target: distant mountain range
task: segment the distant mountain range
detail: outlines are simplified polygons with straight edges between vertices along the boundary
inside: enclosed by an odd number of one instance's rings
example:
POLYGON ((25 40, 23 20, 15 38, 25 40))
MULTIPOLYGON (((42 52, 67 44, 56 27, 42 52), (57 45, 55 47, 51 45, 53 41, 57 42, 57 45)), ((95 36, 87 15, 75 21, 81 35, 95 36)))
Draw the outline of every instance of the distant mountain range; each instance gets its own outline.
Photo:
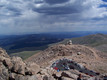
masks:
POLYGON ((79 31, 75 32, 65 32, 47 33, 35 34, 19 35, 10 35, 6 36, 0 35, 0 47, 4 48, 5 49, 6 49, 9 54, 19 52, 26 51, 30 51, 43 50, 47 48, 49 44, 57 43, 63 41, 65 39, 69 39, 74 38, 72 39, 74 44, 85 44, 89 45, 94 46, 101 44, 105 44, 106 42, 106 35, 100 34, 96 34, 97 33, 102 33, 106 34, 106 32, 96 32, 98 31, 94 32, 96 31, 92 32, 93 31, 89 32, 91 31, 84 32, 86 31, 79 31), (97 35, 92 35, 90 34, 95 34, 97 35), (90 36, 87 36, 88 35, 90 36), (83 37, 84 36, 86 37, 83 37))
POLYGON ((60 41, 64 39, 60 38, 56 38, 51 36, 52 35, 42 34, 33 34, 29 35, 24 35, 10 36, 3 38, 0 39, 0 46, 5 49, 6 49, 8 53, 12 53, 16 52, 27 51, 40 50, 44 49, 48 47, 48 44, 55 43, 60 41))

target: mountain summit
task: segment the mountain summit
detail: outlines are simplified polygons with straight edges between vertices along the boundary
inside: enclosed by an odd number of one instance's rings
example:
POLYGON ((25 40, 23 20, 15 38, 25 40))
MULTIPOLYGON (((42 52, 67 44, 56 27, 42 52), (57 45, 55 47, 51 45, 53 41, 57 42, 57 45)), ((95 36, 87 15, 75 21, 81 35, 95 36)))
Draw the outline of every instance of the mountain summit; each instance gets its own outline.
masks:
POLYGON ((63 57, 70 59, 71 59, 85 66, 87 66, 87 68, 89 68, 98 72, 103 72, 103 73, 107 72, 107 70, 105 70, 107 65, 105 59, 106 61, 106 55, 104 53, 97 50, 93 48, 82 45, 72 45, 74 44, 70 45, 58 44, 59 45, 54 45, 50 47, 45 50, 40 52, 35 55, 34 55, 26 60, 28 61, 32 61, 36 63, 41 66, 49 66, 53 62, 58 59, 65 58, 63 57), (96 66, 98 67, 95 67, 96 66))

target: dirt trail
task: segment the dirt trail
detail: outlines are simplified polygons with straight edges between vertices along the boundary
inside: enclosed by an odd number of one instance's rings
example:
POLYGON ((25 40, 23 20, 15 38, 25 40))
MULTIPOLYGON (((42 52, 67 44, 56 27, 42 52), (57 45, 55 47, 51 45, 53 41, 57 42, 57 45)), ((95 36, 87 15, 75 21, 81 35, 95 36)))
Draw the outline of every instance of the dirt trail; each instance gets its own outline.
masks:
POLYGON ((96 50, 92 49, 93 48, 85 47, 88 49, 93 52, 94 55, 97 60, 100 60, 100 56, 99 58, 98 54, 96 54, 96 50))

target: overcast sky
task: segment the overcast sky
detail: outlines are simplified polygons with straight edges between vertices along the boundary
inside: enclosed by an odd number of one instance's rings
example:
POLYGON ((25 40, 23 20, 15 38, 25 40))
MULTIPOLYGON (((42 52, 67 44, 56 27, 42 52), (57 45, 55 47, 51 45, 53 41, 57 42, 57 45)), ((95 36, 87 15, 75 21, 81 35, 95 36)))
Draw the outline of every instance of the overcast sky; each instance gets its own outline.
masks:
POLYGON ((0 34, 17 34, 34 33, 53 32, 58 32, 77 31, 107 31, 107 0, 0 0, 0 34))

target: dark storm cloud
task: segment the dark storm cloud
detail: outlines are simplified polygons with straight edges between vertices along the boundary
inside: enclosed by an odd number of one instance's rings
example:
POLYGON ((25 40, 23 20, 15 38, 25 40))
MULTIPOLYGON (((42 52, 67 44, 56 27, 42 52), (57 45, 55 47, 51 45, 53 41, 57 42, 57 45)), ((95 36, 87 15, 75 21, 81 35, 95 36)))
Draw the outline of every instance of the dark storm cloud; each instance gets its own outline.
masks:
POLYGON ((69 14, 78 13, 84 11, 85 9, 89 9, 91 7, 88 5, 84 7, 83 4, 84 3, 80 0, 79 2, 75 0, 74 1, 66 0, 67 1, 63 0, 43 0, 47 2, 47 3, 41 3, 40 5, 42 6, 32 8, 32 10, 39 13, 43 13, 49 15, 58 15, 69 14), (49 3, 49 4, 53 4, 54 5, 50 5, 46 4, 49 3), (56 4, 58 3, 64 3, 62 4, 56 4))
POLYGON ((60 0, 46 0, 42 1, 42 3, 37 4, 39 3, 35 4, 40 6, 34 7, 33 6, 32 10, 39 13, 43 13, 49 15, 58 15, 62 14, 60 15, 69 14, 80 13, 80 14, 85 11, 89 11, 87 10, 91 11, 89 10, 94 8, 93 7, 97 8, 99 5, 99 3, 98 2, 94 0, 90 1, 84 0, 78 0, 80 1, 76 0, 65 0, 67 1, 63 0, 62 1, 60 0), (63 3, 61 4, 55 4, 57 3, 63 3), (49 5, 49 4, 53 4, 54 5, 49 5), (48 3, 43 2, 46 1, 48 3))
POLYGON ((38 9, 34 8, 33 10, 37 12, 42 13, 49 15, 56 15, 67 14, 71 14, 80 12, 81 10, 76 8, 68 7, 62 6, 64 7, 54 7, 40 8, 38 9))
POLYGON ((69 1, 71 0, 44 0, 46 3, 51 4, 57 4, 64 3, 69 1))

